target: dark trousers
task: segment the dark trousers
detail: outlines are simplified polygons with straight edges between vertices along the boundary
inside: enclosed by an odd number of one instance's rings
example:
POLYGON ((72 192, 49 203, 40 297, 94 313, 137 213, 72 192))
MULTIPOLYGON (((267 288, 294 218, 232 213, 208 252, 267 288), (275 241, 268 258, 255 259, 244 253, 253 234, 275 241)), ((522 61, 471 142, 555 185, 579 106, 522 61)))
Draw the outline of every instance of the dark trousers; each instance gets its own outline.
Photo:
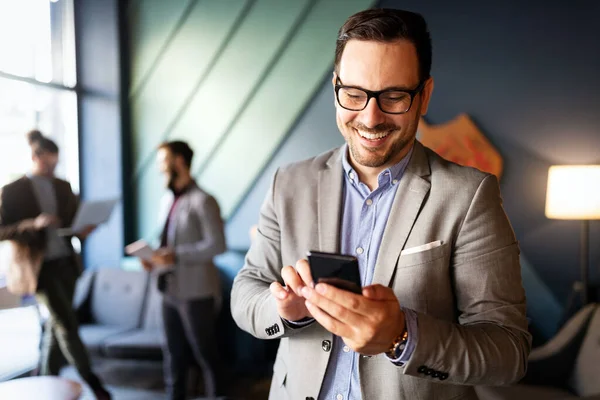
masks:
POLYGON ((88 353, 79 336, 77 318, 72 303, 78 272, 77 267, 70 257, 44 262, 38 279, 38 285, 36 296, 37 301, 47 307, 50 316, 46 322, 42 343, 40 373, 44 375, 58 375, 62 366, 67 362, 75 366, 80 375, 93 389, 97 389, 100 385, 98 378, 92 373, 88 353))
POLYGON ((203 372, 206 396, 216 396, 221 389, 222 373, 215 336, 215 329, 216 315, 214 307, 215 303, 213 298, 186 301, 174 300, 165 297, 163 301, 163 316, 166 341, 164 351, 164 362, 167 394, 169 400, 184 400, 186 395, 186 382, 190 363, 195 362, 201 367, 203 372))

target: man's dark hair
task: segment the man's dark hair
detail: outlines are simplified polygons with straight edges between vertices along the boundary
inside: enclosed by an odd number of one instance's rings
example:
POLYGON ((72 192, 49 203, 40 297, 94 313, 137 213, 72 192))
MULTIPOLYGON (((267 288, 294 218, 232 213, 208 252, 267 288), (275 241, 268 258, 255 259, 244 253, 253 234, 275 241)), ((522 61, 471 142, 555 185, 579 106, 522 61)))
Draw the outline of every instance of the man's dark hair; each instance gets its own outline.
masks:
POLYGON ((38 155, 38 156, 46 152, 48 153, 55 154, 59 154, 59 149, 55 142, 45 136, 38 130, 30 130, 26 135, 29 144, 34 154, 38 155))
POLYGON ((430 34, 425 20, 420 14, 402 10, 390 9, 369 9, 357 13, 349 17, 339 31, 336 43, 335 60, 335 72, 339 74, 339 65, 346 43, 350 40, 356 40, 386 42, 391 42, 402 39, 408 40, 415 46, 419 63, 419 78, 422 82, 430 77, 432 58, 432 47, 430 34))
POLYGON ((183 159, 187 167, 191 168, 192 161, 194 152, 191 148, 186 142, 182 141, 170 141, 164 142, 157 148, 159 149, 165 149, 169 151, 173 156, 181 156, 183 159))

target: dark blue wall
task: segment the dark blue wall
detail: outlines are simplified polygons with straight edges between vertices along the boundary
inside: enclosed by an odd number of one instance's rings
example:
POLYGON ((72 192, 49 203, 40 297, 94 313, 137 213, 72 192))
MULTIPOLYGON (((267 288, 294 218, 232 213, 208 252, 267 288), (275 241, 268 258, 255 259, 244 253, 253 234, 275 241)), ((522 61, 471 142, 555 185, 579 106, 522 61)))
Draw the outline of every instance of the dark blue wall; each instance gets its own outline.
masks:
MULTIPOLYGON (((600 16, 600 1, 518 1, 487 2, 470 0, 452 1, 408 1, 382 1, 380 6, 407 9, 423 13, 429 24, 434 46, 433 69, 435 88, 427 120, 431 123, 442 123, 463 112, 468 113, 503 156, 505 164, 501 185, 506 210, 512 222, 524 254, 533 268, 561 302, 566 301, 573 280, 578 277, 579 223, 574 221, 550 221, 544 215, 547 168, 553 164, 600 163, 600 48, 597 27, 600 16)), ((230 219, 227 232, 231 247, 248 247, 248 229, 256 222, 260 205, 276 166, 316 154, 343 141, 335 125, 332 91, 329 80, 325 79, 322 89, 236 214, 230 219)), ((592 221, 591 242, 592 262, 596 270, 600 265, 600 224, 592 221)), ((596 280, 600 277, 595 273, 591 276, 596 280)))

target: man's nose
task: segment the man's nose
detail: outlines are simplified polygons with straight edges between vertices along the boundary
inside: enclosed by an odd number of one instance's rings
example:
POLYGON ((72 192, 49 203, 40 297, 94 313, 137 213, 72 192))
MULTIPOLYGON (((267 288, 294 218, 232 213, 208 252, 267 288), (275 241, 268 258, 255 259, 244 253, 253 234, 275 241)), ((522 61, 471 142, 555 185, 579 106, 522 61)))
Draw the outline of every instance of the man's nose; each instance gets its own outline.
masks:
POLYGON ((376 98, 371 98, 364 109, 359 113, 357 120, 361 123, 367 127, 372 128, 385 122, 386 118, 385 113, 382 112, 377 103, 376 98))

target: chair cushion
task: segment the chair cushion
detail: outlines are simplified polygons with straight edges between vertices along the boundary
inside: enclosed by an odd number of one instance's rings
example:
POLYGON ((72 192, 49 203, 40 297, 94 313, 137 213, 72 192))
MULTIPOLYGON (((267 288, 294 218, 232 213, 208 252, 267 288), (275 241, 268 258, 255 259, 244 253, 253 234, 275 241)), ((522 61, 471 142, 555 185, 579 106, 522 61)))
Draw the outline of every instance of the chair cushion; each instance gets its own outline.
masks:
POLYGON ((598 372, 598 368, 600 357, 600 307, 596 307, 594 314, 589 324, 587 332, 580 349, 578 355, 570 384, 577 394, 582 397, 600 394, 600 380, 598 372))
POLYGON ((132 332, 128 332, 121 335, 111 337, 104 344, 104 352, 108 357, 121 358, 152 359, 162 360, 162 345, 164 341, 163 329, 140 329, 132 332))
POLYGON ((130 328, 115 326, 110 326, 94 324, 89 324, 80 326, 79 331, 80 337, 90 353, 97 354, 101 354, 103 349, 103 345, 108 338, 122 334, 123 334, 131 330, 130 328))
POLYGON ((147 284, 147 273, 140 271, 127 271, 116 268, 101 268, 96 271, 96 275, 94 280, 91 304, 91 311, 93 319, 96 324, 117 326, 130 329, 139 327, 141 319, 144 300, 147 284))

